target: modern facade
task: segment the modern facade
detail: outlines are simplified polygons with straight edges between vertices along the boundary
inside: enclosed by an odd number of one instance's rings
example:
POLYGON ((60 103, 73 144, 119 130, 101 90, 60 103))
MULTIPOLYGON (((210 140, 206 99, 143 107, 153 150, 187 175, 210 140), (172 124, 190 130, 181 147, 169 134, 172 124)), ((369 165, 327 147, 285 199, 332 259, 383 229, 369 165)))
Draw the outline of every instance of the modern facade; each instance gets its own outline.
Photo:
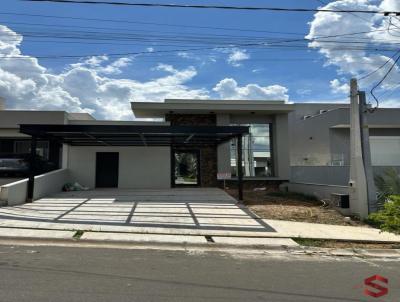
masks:
MULTIPOLYGON (((0 151, 14 152, 29 151, 29 134, 36 138, 36 150, 68 171, 70 179, 90 188, 103 187, 150 189, 190 186, 208 187, 221 186, 224 178, 228 186, 236 186, 241 178, 245 187, 283 187, 289 190, 316 195, 321 198, 329 198, 331 193, 348 193, 350 154, 350 110, 348 104, 308 103, 289 104, 282 101, 209 100, 177 100, 169 99, 164 102, 131 102, 131 108, 136 119, 147 119, 152 121, 98 121, 89 115, 62 112, 0 111, 0 151), (242 165, 238 165, 238 158, 242 158, 242 165)), ((379 109, 367 115, 370 134, 372 163, 376 174, 388 167, 400 168, 400 109, 379 109)))

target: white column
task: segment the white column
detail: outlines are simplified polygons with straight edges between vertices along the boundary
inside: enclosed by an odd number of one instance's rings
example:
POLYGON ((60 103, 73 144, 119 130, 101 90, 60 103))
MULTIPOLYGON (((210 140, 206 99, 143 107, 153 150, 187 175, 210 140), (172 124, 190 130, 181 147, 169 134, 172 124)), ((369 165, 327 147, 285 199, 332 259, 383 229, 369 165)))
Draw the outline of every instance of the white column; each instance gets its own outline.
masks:
POLYGON ((67 169, 68 167, 68 160, 69 146, 67 144, 63 144, 62 147, 62 167, 60 168, 67 169))

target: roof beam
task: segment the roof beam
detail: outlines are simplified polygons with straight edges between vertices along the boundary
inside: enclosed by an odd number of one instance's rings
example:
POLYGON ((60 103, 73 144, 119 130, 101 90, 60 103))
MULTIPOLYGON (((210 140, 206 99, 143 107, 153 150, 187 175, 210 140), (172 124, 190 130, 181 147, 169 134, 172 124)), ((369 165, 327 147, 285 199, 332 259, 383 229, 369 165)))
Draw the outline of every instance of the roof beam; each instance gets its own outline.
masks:
POLYGON ((85 132, 84 135, 85 135, 90 138, 93 139, 93 140, 98 142, 104 145, 109 146, 109 144, 101 140, 99 140, 94 136, 90 134, 85 132))

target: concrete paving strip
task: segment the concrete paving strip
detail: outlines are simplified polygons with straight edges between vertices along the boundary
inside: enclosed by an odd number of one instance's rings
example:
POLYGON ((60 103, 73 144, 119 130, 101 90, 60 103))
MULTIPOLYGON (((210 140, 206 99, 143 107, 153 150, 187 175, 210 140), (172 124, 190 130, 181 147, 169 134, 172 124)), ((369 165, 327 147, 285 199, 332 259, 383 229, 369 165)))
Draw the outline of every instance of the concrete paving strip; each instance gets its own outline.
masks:
POLYGON ((276 232, 261 231, 241 231, 208 229, 161 227, 156 226, 152 227, 107 225, 101 224, 83 224, 40 222, 26 221, 7 219, 0 222, 1 227, 33 229, 56 230, 80 230, 98 232, 109 232, 133 234, 146 234, 194 236, 206 236, 204 235, 229 237, 233 236, 244 237, 289 238, 333 239, 338 240, 381 242, 391 242, 396 243, 400 242, 400 236, 391 233, 381 232, 377 229, 364 227, 328 225, 309 223, 274 220, 265 220, 265 222, 276 230, 276 232))
POLYGON ((277 246, 299 246, 296 242, 291 239, 285 238, 261 238, 239 237, 224 237, 216 236, 211 238, 216 242, 214 243, 220 244, 243 245, 256 245, 277 246))
POLYGON ((81 236, 80 241, 110 241, 121 242, 156 243, 185 243, 196 244, 207 243, 206 237, 202 236, 194 236, 172 235, 166 235, 144 234, 115 233, 93 232, 86 232, 81 236))
POLYGON ((27 229, 13 228, 0 228, 0 238, 13 238, 40 239, 68 239, 68 240, 72 239, 75 232, 73 231, 65 231, 43 230, 27 229))
MULTIPOLYGON (((387 232, 383 232, 378 229, 367 227, 345 226, 298 222, 275 220, 266 220, 262 220, 276 230, 280 237, 301 238, 324 239, 339 240, 358 241, 391 242, 400 242, 400 235, 387 232)), ((274 233, 270 233, 273 237, 274 233)))

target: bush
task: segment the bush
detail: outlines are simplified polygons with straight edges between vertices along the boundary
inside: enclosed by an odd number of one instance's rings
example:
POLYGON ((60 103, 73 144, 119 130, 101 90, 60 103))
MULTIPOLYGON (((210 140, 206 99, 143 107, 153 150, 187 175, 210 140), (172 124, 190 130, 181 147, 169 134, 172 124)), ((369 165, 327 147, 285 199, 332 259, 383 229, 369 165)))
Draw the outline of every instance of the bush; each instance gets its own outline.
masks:
POLYGON ((381 230, 398 234, 400 234, 400 195, 392 195, 388 197, 388 201, 383 205, 383 209, 375 213, 370 214, 368 217, 368 222, 380 228, 381 230))
POLYGON ((381 175, 375 175, 375 184, 377 188, 378 192, 378 200, 381 206, 385 203, 389 196, 392 195, 400 194, 400 177, 398 171, 394 168, 386 168, 381 175))

